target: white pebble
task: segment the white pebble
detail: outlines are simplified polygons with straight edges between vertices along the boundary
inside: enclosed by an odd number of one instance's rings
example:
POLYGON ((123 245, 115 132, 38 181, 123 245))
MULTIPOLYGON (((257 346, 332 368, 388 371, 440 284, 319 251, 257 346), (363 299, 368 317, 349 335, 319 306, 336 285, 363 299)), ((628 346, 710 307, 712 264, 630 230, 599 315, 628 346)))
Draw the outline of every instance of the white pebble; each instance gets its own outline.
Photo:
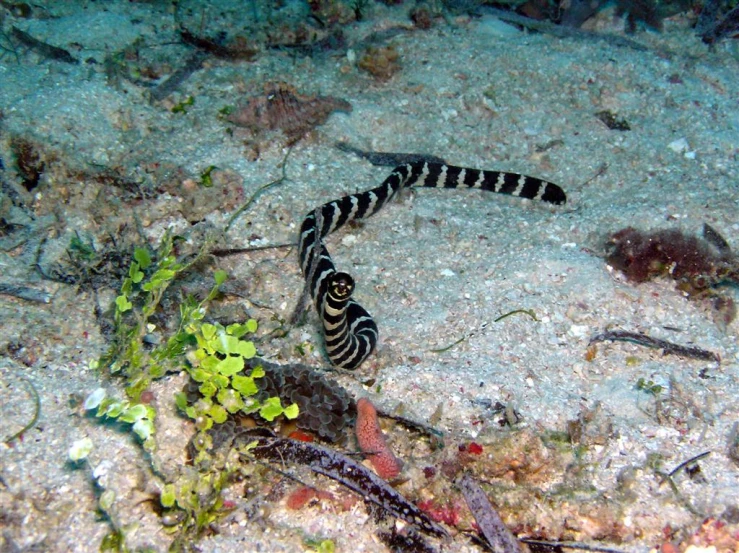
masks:
POLYGON ((689 145, 687 140, 684 136, 668 144, 668 148, 672 150, 677 153, 683 153, 689 150, 689 145))

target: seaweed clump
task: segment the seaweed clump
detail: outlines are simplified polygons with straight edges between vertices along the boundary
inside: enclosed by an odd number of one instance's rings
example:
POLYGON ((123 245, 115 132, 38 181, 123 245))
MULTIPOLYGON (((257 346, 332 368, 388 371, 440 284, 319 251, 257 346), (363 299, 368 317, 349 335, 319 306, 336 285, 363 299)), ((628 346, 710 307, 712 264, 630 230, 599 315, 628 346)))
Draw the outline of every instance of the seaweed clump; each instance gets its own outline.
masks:
POLYGON ((271 130, 282 130, 292 144, 296 142, 311 130, 325 122, 333 111, 351 112, 352 108, 351 104, 344 100, 329 96, 307 96, 299 94, 295 88, 283 82, 271 82, 265 84, 263 94, 252 98, 244 105, 228 116, 227 120, 236 125, 248 128, 255 132, 271 130))
POLYGON ((610 235, 607 246, 607 263, 621 271, 631 282, 640 283, 662 276, 671 278, 677 282, 677 287, 690 297, 712 297, 716 308, 723 313, 725 322, 729 323, 736 317, 736 308, 731 298, 717 297, 713 289, 722 284, 739 284, 739 261, 724 238, 707 223, 703 230, 703 237, 688 235, 676 229, 663 229, 647 232, 628 227, 610 235))
POLYGON ((400 64, 398 61, 399 55, 396 49, 391 45, 386 47, 369 47, 360 59, 358 63, 359 68, 368 73, 378 81, 385 82, 391 79, 401 68, 400 64))

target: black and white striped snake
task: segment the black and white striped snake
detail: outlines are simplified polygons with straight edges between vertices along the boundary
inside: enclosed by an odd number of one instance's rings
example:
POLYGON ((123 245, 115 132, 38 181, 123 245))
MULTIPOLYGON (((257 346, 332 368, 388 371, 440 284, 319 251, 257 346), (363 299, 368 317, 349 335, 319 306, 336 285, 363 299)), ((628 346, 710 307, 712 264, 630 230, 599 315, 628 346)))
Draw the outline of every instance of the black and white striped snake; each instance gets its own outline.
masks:
POLYGON ((565 192, 557 185, 534 177, 513 173, 469 169, 438 163, 421 161, 396 167, 380 186, 367 191, 345 196, 320 206, 307 215, 301 226, 299 242, 299 261, 311 295, 323 325, 326 352, 332 364, 340 368, 355 369, 371 354, 378 340, 378 330, 372 316, 351 297, 355 287, 354 279, 347 273, 337 271, 323 240, 329 234, 351 221, 368 217, 378 212, 402 188, 417 186, 455 189, 462 187, 477 189, 559 204, 567 202, 565 192))

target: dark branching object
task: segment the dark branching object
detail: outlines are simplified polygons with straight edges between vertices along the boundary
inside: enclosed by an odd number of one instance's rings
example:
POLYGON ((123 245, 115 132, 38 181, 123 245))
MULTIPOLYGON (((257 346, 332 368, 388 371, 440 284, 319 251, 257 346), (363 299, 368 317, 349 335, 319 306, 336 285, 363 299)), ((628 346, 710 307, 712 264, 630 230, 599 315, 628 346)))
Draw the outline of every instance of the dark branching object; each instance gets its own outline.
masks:
POLYGON ((389 549, 393 553, 399 552, 416 553, 438 553, 438 550, 425 541, 422 535, 414 530, 410 527, 399 530, 395 525, 390 530, 378 532, 378 537, 389 549))
POLYGON ((739 6, 737 6, 727 12, 722 14, 724 7, 728 3, 723 0, 705 0, 696 28, 696 32, 700 35, 703 42, 707 44, 713 44, 725 38, 728 38, 739 34, 739 6))
POLYGON ((425 533, 439 537, 448 537, 446 530, 434 522, 421 510, 402 496, 384 480, 358 462, 338 452, 316 444, 280 438, 254 437, 247 433, 243 433, 236 438, 247 444, 256 444, 248 452, 256 458, 280 464, 285 463, 292 463, 305 466, 315 472, 333 479, 362 496, 364 500, 381 508, 393 516, 406 521, 425 533))
POLYGON ((13 136, 10 141, 10 147, 12 152, 15 157, 15 166, 22 185, 29 193, 38 187, 45 172, 49 161, 53 161, 41 147, 38 143, 23 137, 13 136))
POLYGON ((595 113, 595 116, 611 130, 624 131, 629 131, 631 128, 627 120, 623 118, 619 118, 616 114, 608 110, 603 110, 595 113))

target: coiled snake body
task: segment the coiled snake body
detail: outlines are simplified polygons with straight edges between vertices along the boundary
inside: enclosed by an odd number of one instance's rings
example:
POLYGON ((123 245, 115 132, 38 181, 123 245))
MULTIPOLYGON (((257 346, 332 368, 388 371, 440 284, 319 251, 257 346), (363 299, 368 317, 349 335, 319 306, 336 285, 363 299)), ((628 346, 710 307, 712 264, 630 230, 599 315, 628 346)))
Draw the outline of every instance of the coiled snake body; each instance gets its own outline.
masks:
POLYGON ((396 167, 380 186, 367 191, 345 196, 320 206, 307 215, 301 226, 299 241, 299 261, 311 295, 323 324, 326 352, 332 364, 340 368, 355 369, 371 354, 378 340, 378 329, 370 314, 351 297, 355 286, 353 278, 347 273, 337 271, 323 240, 329 234, 351 221, 371 216, 385 206, 400 189, 415 186, 443 188, 472 188, 558 204, 566 202, 565 192, 557 185, 537 178, 515 173, 470 169, 421 161, 396 167))

